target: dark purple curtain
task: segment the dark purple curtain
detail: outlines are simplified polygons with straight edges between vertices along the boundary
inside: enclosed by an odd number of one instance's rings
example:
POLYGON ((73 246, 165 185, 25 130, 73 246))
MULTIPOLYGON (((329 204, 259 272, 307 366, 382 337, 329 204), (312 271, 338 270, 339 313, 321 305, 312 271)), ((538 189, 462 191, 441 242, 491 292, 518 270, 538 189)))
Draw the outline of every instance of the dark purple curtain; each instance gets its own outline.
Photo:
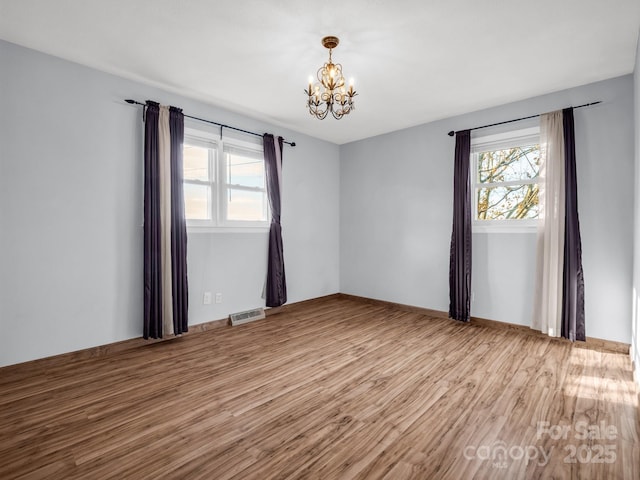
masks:
POLYGON ((187 269, 187 238, 183 188, 183 154, 184 132, 184 116, 181 109, 170 107, 169 125, 170 129, 171 189, 171 249, 172 271, 173 313, 174 333, 177 335, 188 331, 188 292, 187 269))
MULTIPOLYGON (((163 333, 163 293, 161 203, 160 197, 159 117, 160 107, 158 103, 147 101, 145 109, 144 173, 144 294, 143 338, 161 338, 163 333)), ((184 117, 180 109, 171 106, 169 113, 171 183, 171 250, 173 325, 175 335, 188 331, 188 295, 186 261, 187 242, 182 179, 182 164, 184 129, 184 117)))
POLYGON ((264 133, 263 139, 267 190, 271 212, 271 222, 269 236, 267 281, 266 282, 266 307, 278 307, 287 302, 287 294, 280 218, 281 212, 281 183, 283 140, 280 136, 276 145, 273 135, 264 133))
POLYGON ((471 259, 471 199, 469 170, 470 166, 470 130, 456 132, 454 175, 453 224, 450 251, 450 269, 449 273, 450 299, 449 316, 454 319, 466 322, 470 320, 471 259))
POLYGON ((572 341, 578 340, 585 341, 584 283, 582 262, 581 239, 578 212, 574 121, 573 108, 563 109, 563 127, 565 162, 565 238, 563 276, 563 300, 561 336, 572 341))
POLYGON ((144 243, 144 321, 143 334, 144 338, 158 338, 162 336, 162 283, 161 258, 160 194, 158 137, 159 103, 147 101, 145 109, 144 171, 144 225, 143 229, 144 243))

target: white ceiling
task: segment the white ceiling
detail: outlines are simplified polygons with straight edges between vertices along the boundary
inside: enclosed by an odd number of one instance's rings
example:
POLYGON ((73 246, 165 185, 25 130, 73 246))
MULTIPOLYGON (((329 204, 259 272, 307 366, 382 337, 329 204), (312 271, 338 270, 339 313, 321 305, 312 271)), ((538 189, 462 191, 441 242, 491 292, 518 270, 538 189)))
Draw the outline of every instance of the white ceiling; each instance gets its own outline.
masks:
POLYGON ((633 72, 640 17, 640 0, 329 0, 312 2, 303 0, 0 0, 0 38, 134 80, 150 84, 339 144, 443 118, 633 72), (327 60, 327 51, 319 42, 324 35, 338 35, 341 44, 334 50, 334 60, 343 64, 344 76, 356 78, 356 110, 341 120, 312 118, 305 108, 307 79, 327 60))

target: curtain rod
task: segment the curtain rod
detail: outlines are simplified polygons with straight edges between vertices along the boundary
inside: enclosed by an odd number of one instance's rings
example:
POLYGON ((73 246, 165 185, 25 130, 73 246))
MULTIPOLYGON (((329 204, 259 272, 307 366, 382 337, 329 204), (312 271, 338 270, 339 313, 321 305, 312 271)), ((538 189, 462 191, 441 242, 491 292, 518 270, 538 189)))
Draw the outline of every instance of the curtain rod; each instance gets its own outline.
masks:
MULTIPOLYGON (((242 129, 228 125, 197 117, 185 114, 184 113, 184 117, 192 119, 206 123, 215 125, 220 127, 221 131, 220 133, 222 136, 222 129, 226 128, 244 133, 256 136, 261 137, 264 136, 258 133, 242 129)), ((124 99, 129 104, 134 104, 144 106, 147 104, 136 101, 132 99, 124 99)), ((295 147, 297 143, 283 140, 283 143, 289 144, 291 147, 295 147)))
MULTIPOLYGON (((541 116, 541 114, 538 114, 505 121, 504 121, 477 127, 475 127, 468 130, 471 131, 485 128, 500 125, 519 121, 534 118, 541 116)), ((571 107, 575 109, 594 105, 602 103, 602 101, 596 101, 594 102, 588 103, 573 107, 571 107)), ((453 136, 459 131, 453 131, 448 132, 448 136, 453 136)))

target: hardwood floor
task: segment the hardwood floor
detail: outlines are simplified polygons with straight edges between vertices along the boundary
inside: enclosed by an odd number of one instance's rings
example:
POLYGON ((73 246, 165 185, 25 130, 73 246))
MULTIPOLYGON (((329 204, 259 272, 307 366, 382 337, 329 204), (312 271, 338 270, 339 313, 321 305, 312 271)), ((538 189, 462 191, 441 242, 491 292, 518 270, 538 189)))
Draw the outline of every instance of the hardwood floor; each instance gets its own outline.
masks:
POLYGON ((471 325, 340 297, 306 302, 260 321, 237 327, 223 327, 95 358, 51 362, 47 360, 0 369, 0 478, 229 479, 402 479, 529 478, 640 479, 640 449, 637 393, 627 355, 581 347, 519 331, 471 325), (581 438, 588 429, 592 438, 581 438))

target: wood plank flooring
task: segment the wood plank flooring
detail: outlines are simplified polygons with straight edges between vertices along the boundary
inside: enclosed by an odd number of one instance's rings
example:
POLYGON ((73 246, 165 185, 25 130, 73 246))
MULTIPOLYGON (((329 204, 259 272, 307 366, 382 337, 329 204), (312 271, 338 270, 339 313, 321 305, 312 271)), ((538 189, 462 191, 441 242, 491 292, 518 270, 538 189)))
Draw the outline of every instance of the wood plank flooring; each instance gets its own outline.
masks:
POLYGON ((54 362, 48 360, 0 369, 0 478, 5 479, 311 479, 462 479, 471 478, 640 479, 640 455, 638 398, 627 355, 576 347, 571 344, 522 332, 469 325, 380 305, 333 297, 293 306, 264 320, 237 327, 222 327, 168 341, 93 358, 54 362))

